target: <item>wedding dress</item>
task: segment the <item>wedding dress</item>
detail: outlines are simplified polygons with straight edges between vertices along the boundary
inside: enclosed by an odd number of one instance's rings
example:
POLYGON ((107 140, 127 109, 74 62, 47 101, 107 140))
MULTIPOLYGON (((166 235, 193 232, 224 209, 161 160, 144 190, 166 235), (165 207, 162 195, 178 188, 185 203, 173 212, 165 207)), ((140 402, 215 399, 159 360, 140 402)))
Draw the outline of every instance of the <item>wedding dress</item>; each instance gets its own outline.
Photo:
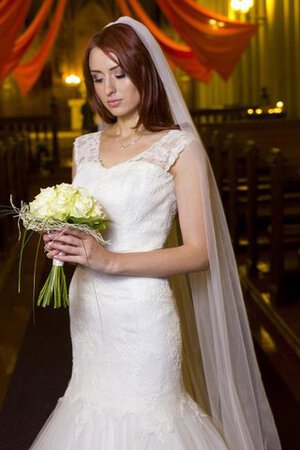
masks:
MULTIPOLYGON (((222 450, 229 448, 207 415, 186 391, 181 372, 182 350, 180 324, 173 293, 167 278, 114 276, 101 274, 86 267, 77 266, 70 288, 70 313, 73 356, 73 371, 68 387, 33 444, 32 449, 39 450, 222 450)), ((75 139, 74 155, 77 169, 74 185, 86 188, 103 206, 111 219, 109 229, 105 236, 109 241, 109 250, 119 252, 137 252, 150 251, 164 246, 177 210, 173 179, 170 169, 182 151, 188 147, 191 137, 179 130, 170 130, 157 142, 133 158, 108 168, 104 167, 99 156, 101 132, 88 134, 75 139)))
MULTIPOLYGON (((170 168, 183 150, 190 152, 197 170, 208 255, 209 267, 206 271, 170 278, 171 290, 167 279, 102 275, 84 267, 77 267, 70 288, 70 311, 73 348, 73 372, 68 388, 31 448, 38 450, 163 450, 224 450, 281 450, 281 445, 261 379, 247 317, 235 259, 221 201, 207 155, 175 79, 158 43, 143 24, 129 17, 122 17, 107 25, 100 33, 114 32, 113 27, 131 27, 145 46, 165 89, 173 120, 181 130, 172 130, 156 143, 137 156, 106 169, 99 157, 101 133, 92 133, 76 139, 74 153, 77 171, 74 183, 88 189, 106 209, 112 221, 106 238, 110 240, 110 250, 120 252, 149 251, 163 246, 169 233, 176 211, 174 183, 170 168)), ((181 244, 180 228, 173 227, 168 240, 171 247, 181 244)))

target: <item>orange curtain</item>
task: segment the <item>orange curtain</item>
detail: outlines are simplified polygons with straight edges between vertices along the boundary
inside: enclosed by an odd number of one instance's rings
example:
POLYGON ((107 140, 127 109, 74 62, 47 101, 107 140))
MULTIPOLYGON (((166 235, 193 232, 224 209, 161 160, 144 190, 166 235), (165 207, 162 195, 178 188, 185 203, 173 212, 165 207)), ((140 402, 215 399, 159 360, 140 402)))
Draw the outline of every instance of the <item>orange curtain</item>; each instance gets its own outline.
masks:
MULTIPOLYGON (((190 16, 192 16, 201 22, 207 23, 212 18, 218 21, 224 22, 228 27, 233 28, 239 28, 241 27, 245 28, 249 27, 252 28, 253 24, 241 21, 229 19, 228 17, 217 13, 209 9, 202 6, 194 0, 180 0, 180 2, 175 2, 180 4, 190 16)), ((173 2, 168 2, 171 3, 173 2)))
POLYGON ((0 7, 0 68, 9 59, 12 48, 17 37, 24 23, 29 7, 31 3, 31 0, 17 0, 13 1, 5 1, 0 7))
POLYGON ((117 0, 118 6, 121 12, 124 16, 131 16, 131 12, 125 0, 117 0))
MULTIPOLYGON (((177 66, 179 67, 194 78, 206 83, 211 79, 212 71, 201 63, 195 56, 193 51, 186 45, 177 43, 161 31, 148 16, 140 4, 134 0, 127 0, 136 15, 150 30, 160 44, 168 59, 177 66)), ((130 16, 132 15, 125 0, 118 0, 118 5, 122 13, 122 14, 130 16)))
POLYGON ((188 43, 199 59, 203 64, 219 73, 224 80, 228 79, 240 59, 242 54, 249 44, 250 39, 257 31, 258 25, 229 20, 227 17, 215 13, 204 8, 190 0, 156 0, 165 15, 184 40, 188 43), (214 19, 216 23, 212 24, 208 21, 214 19))
POLYGON ((2 0, 2 2, 0 4, 0 11, 1 19, 4 13, 10 5, 11 4, 11 0, 2 0))
POLYGON ((66 5, 68 0, 58 0, 56 8, 52 22, 50 27, 41 45, 39 50, 36 54, 31 60, 26 63, 18 65, 13 71, 18 84, 21 91, 25 94, 30 90, 40 75, 40 74, 49 55, 57 35, 63 16, 66 5))
POLYGON ((0 82, 17 66, 21 59, 24 54, 40 31, 48 15, 53 2, 53 0, 45 0, 38 13, 32 22, 26 30, 20 37, 16 39, 10 53, 9 58, 0 68, 0 82))
POLYGON ((201 6, 193 0, 156 0, 160 7, 167 18, 182 38, 186 44, 179 44, 167 37, 149 18, 137 0, 118 0, 118 4, 122 13, 126 15, 132 15, 127 3, 131 6, 134 13, 150 30, 158 41, 169 59, 194 78, 208 83, 214 70, 226 81, 232 73, 242 54, 249 44, 250 39, 257 31, 258 25, 229 19, 225 16, 221 15, 201 6))

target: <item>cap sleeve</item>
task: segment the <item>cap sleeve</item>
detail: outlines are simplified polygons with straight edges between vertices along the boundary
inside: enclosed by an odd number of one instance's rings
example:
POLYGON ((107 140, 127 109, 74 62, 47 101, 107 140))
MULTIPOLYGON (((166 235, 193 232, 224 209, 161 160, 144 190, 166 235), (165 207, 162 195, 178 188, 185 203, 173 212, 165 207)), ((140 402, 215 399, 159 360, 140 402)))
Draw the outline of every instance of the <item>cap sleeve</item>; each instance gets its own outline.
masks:
POLYGON ((75 139, 73 143, 73 157, 75 164, 77 168, 84 163, 95 160, 97 157, 98 152, 99 132, 95 132, 80 136, 75 139))
POLYGON ((194 138, 194 136, 180 130, 171 130, 160 140, 156 144, 150 148, 148 152, 141 154, 140 159, 146 160, 161 167, 166 172, 170 170, 170 169, 175 163, 180 154, 194 138))
POLYGON ((176 161, 183 150, 188 146, 191 141, 195 139, 195 137, 185 132, 179 131, 177 135, 171 137, 167 142, 168 151, 166 152, 164 164, 164 170, 169 171, 176 161))

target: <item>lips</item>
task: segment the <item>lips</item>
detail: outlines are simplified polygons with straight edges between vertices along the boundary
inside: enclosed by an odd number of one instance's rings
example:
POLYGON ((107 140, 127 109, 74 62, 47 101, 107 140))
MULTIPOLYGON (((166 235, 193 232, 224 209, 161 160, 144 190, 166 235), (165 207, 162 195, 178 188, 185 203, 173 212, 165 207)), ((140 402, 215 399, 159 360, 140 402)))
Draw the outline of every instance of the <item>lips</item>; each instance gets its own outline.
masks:
POLYGON ((114 99, 116 100, 111 100, 107 101, 108 106, 113 107, 114 107, 118 106, 121 102, 123 100, 119 99, 114 99))

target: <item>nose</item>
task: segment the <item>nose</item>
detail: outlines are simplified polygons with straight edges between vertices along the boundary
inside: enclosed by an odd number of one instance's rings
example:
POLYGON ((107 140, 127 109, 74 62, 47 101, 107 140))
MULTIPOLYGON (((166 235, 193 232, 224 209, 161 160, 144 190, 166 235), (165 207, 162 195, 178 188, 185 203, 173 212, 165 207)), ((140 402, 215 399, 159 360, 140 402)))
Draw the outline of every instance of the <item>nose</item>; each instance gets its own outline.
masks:
POLYGON ((115 91, 115 87, 113 81, 109 78, 108 78, 105 83, 105 94, 108 96, 112 95, 115 91))

